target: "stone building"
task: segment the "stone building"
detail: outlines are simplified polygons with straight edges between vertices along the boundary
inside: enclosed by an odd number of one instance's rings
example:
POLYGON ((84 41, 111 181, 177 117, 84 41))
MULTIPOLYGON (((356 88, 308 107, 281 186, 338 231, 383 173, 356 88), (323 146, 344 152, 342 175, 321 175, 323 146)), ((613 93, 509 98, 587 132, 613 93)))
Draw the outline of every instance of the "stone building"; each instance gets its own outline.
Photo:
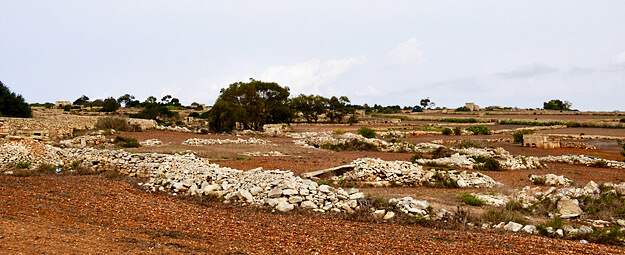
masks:
POLYGON ((551 140, 548 135, 524 135, 523 138, 525 147, 529 147, 546 149, 555 148, 560 148, 560 142, 551 140))
POLYGON ((471 102, 470 103, 466 103, 465 106, 466 107, 470 109, 472 111, 478 111, 480 109, 479 106, 471 102))
POLYGON ((72 104, 68 101, 57 101, 56 100, 55 105, 57 108, 61 108, 67 105, 71 105, 72 104))

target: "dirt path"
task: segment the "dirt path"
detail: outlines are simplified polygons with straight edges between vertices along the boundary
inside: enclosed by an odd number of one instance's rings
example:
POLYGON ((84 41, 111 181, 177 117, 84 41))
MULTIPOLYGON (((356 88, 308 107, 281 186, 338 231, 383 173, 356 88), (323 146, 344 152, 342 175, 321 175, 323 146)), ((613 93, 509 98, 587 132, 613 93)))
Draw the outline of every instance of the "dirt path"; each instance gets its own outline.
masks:
POLYGON ((343 220, 337 217, 300 213, 278 214, 256 209, 218 204, 201 205, 166 196, 147 193, 124 181, 111 181, 99 176, 51 176, 23 178, 0 176, 0 253, 7 254, 224 254, 419 254, 427 253, 444 254, 557 254, 561 253, 586 254, 624 254, 623 248, 530 236, 496 232, 439 230, 425 227, 382 223, 368 223, 343 220))

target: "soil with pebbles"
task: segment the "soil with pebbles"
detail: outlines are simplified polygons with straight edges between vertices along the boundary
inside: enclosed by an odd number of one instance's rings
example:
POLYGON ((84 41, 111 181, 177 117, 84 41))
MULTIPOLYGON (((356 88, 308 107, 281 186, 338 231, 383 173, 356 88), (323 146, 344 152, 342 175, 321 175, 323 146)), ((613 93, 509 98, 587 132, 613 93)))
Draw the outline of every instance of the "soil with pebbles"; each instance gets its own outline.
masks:
POLYGON ((272 213, 265 210, 217 203, 198 204, 176 197, 150 193, 140 190, 126 179, 114 181, 98 176, 56 176, 18 177, 0 176, 0 254, 7 254, 193 254, 424 254, 559 254, 563 253, 586 254, 624 254, 625 248, 547 238, 496 231, 435 229, 416 225, 403 225, 379 222, 362 222, 345 220, 336 216, 294 212, 288 213, 272 213))

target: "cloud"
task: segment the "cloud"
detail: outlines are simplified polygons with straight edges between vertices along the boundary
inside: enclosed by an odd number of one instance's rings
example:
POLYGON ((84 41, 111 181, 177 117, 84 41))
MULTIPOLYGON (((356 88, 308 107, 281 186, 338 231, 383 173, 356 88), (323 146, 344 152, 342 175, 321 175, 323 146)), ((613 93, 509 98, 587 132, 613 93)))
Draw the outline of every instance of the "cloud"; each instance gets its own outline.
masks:
POLYGON ((358 96, 376 96, 381 95, 380 91, 372 86, 368 86, 362 90, 359 90, 354 93, 358 96))
POLYGON ((625 51, 623 51, 621 52, 614 57, 615 60, 617 64, 625 64, 625 51))
POLYGON ((426 60, 424 56, 424 52, 420 49, 420 45, 417 42, 416 38, 411 38, 406 41, 399 44, 395 49, 391 51, 387 54, 393 61, 402 63, 415 61, 418 62, 425 62, 426 60))
POLYGON ((500 72, 495 75, 501 76, 505 78, 525 78, 543 75, 556 72, 560 71, 557 68, 542 64, 538 63, 532 63, 534 64, 523 66, 517 67, 507 72, 500 72))
POLYGON ((266 69, 261 76, 261 80, 266 81, 276 82, 283 86, 287 86, 291 88, 291 94, 297 94, 302 93, 311 94, 319 94, 320 89, 329 84, 340 76, 350 71, 354 66, 364 62, 364 59, 350 58, 328 60, 323 62, 318 59, 312 59, 308 61, 288 66, 272 66, 266 69))
POLYGON ((570 74, 581 75, 593 73, 597 72, 599 70, 592 68, 588 68, 571 65, 568 70, 568 71, 570 74))

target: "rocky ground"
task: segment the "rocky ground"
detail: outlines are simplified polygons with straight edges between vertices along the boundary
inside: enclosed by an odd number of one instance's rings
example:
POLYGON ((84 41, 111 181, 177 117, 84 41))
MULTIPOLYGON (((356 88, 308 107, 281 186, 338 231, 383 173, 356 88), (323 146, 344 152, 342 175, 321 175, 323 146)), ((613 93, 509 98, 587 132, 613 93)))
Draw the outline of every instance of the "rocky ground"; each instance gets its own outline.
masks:
POLYGON ((155 254, 339 254, 557 254, 565 253, 580 254, 621 254, 625 252, 624 248, 540 237, 535 235, 513 234, 497 231, 467 230, 448 230, 412 225, 347 220, 338 216, 313 214, 305 212, 274 213, 261 209, 186 200, 171 196, 146 192, 137 188, 126 177, 113 181, 98 175, 90 176, 80 176, 0 177, 0 241, 0 254, 120 254, 124 253, 155 254))

